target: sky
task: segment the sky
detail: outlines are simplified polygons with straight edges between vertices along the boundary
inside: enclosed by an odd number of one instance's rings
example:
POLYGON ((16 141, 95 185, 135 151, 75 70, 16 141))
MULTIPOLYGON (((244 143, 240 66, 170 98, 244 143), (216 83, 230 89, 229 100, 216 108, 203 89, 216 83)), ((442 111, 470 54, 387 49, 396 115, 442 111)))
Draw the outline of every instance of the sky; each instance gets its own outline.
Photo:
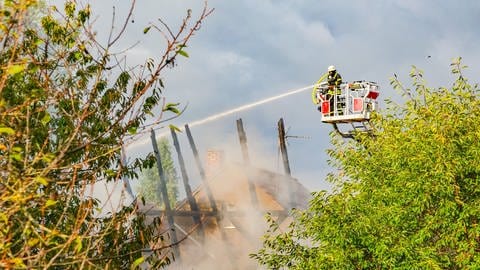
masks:
MULTIPOLYGON (((237 107, 314 84, 330 65, 335 65, 345 81, 363 80, 376 82, 381 86, 380 107, 386 97, 402 102, 401 98, 389 84, 389 78, 395 74, 409 86, 408 74, 413 64, 424 71, 426 79, 431 87, 450 86, 453 81, 449 65, 453 58, 461 56, 468 67, 466 77, 476 83, 480 71, 479 30, 480 1, 474 0, 453 1, 447 0, 359 0, 355 1, 311 0, 248 0, 238 1, 210 0, 207 7, 216 9, 204 22, 185 50, 190 57, 180 59, 176 67, 163 73, 166 101, 188 104, 187 111, 171 123, 181 126, 237 107)), ((247 136, 251 160, 256 166, 282 172, 277 143, 277 121, 283 117, 289 134, 288 143, 288 151, 292 175, 311 191, 330 188, 324 179, 327 173, 336 170, 328 165, 329 158, 325 151, 331 147, 329 134, 334 129, 320 121, 320 115, 311 100, 309 90, 190 128, 202 158, 208 149, 224 150, 228 161, 242 162, 235 120, 242 118, 247 136)), ((205 1, 193 0, 137 0, 132 19, 117 49, 125 49, 139 41, 127 54, 128 63, 135 65, 147 58, 160 56, 164 43, 155 30, 143 35, 143 29, 151 22, 158 24, 158 17, 175 29, 190 8, 194 18, 200 13, 205 1)), ((91 1, 99 39, 105 37, 110 28, 113 6, 118 20, 128 12, 130 1, 120 0, 91 1)), ((179 139, 187 163, 192 187, 198 185, 199 181, 186 136, 181 134, 179 139)), ((143 155, 152 149, 147 136, 144 141, 127 148, 129 158, 143 155)))

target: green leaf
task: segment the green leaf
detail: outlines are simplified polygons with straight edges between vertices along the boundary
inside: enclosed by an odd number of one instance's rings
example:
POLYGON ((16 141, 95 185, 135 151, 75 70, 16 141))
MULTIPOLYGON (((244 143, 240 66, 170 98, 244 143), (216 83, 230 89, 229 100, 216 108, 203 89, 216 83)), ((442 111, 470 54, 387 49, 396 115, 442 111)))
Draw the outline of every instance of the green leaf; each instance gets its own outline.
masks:
POLYGON ((37 238, 31 238, 33 239, 29 239, 27 242, 27 244, 29 247, 33 247, 39 243, 39 239, 37 238))
POLYGON ((178 54, 188 58, 189 57, 188 53, 186 53, 183 49, 182 51, 181 49, 177 51, 178 54))
POLYGON ((131 269, 135 269, 136 268, 141 264, 144 262, 145 258, 143 256, 138 258, 133 262, 132 266, 131 264, 131 269))
POLYGON ((109 169, 105 171, 107 175, 113 177, 117 175, 117 174, 114 170, 110 169, 109 169))
POLYGON ((65 12, 68 17, 73 17, 74 15, 75 10, 76 6, 75 8, 75 3, 71 1, 67 1, 64 8, 65 12))
POLYGON ((2 10, 0 11, 2 15, 6 17, 10 16, 11 12, 10 14, 10 11, 6 10, 2 10))
POLYGON ((75 249, 78 253, 79 252, 82 250, 83 245, 82 243, 82 239, 80 237, 76 237, 75 240, 75 249))
POLYGON ((149 27, 144 28, 143 32, 144 34, 148 33, 148 32, 151 28, 151 26, 147 26, 149 27))
POLYGON ((47 208, 56 204, 57 202, 57 201, 50 199, 48 199, 45 204, 45 208, 46 206, 47 208))
POLYGON ((7 68, 7 74, 10 75, 14 75, 21 72, 25 69, 25 65, 12 65, 7 68))
POLYGON ((19 153, 14 153, 16 154, 11 154, 10 157, 11 158, 14 160, 18 161, 22 161, 22 155, 19 153))
POLYGON ((0 221, 6 224, 7 222, 8 224, 8 218, 6 214, 2 212, 0 212, 0 221))
POLYGON ((128 127, 128 132, 132 135, 136 134, 137 132, 137 127, 130 127, 129 129, 128 127))
POLYGON ((52 153, 48 153, 44 154, 41 158, 43 161, 47 162, 51 162, 55 157, 56 156, 52 153))
POLYGON ((46 186, 47 184, 48 186, 48 179, 44 177, 40 176, 39 176, 35 178, 35 181, 41 184, 46 186))
POLYGON ((176 126, 172 124, 171 125, 170 123, 169 128, 177 132, 182 132, 182 130, 176 126))
POLYGON ((26 268, 26 266, 23 262, 22 258, 13 258, 9 260, 14 264, 15 267, 13 268, 22 268, 22 269, 26 268))
POLYGON ((87 5, 86 7, 78 12, 78 21, 81 23, 79 24, 84 24, 90 16, 90 5, 87 5))
POLYGON ((180 104, 178 103, 169 103, 167 104, 166 104, 163 110, 164 111, 170 111, 174 113, 179 114, 180 112, 177 107, 180 104))
POLYGON ((0 127, 0 134, 14 135, 15 133, 15 131, 11 128, 3 126, 4 127, 0 127))
POLYGON ((50 114, 47 111, 44 116, 41 120, 41 122, 44 126, 46 125, 50 122, 51 118, 50 114))

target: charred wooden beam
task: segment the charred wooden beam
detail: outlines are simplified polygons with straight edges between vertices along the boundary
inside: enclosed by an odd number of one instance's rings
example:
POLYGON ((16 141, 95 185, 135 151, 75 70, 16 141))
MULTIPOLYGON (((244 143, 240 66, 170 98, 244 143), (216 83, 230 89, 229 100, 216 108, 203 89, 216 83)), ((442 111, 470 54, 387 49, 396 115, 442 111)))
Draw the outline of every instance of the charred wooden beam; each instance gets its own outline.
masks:
POLYGON ((218 211, 217 205, 216 204, 211 190, 207 180, 206 177, 205 171, 201 163, 201 161, 194 141, 188 125, 185 125, 185 130, 195 159, 197 167, 199 171, 203 184, 205 190, 210 204, 210 206, 214 212, 218 211))
MULTIPOLYGON (((278 130, 279 144, 281 152, 283 163, 284 170, 285 174, 291 177, 291 173, 288 155, 286 144, 286 134, 285 130, 284 121, 282 117, 278 122, 278 130)), ((295 204, 295 199, 296 195, 295 193, 294 186, 291 181, 288 181, 287 186, 288 184, 289 200, 289 209, 293 208, 295 204)))
POLYGON ((286 175, 291 176, 291 172, 290 167, 288 155, 286 145, 286 136, 283 117, 278 122, 278 128, 279 144, 281 152, 283 163, 284 171, 286 175))
MULTIPOLYGON (((171 237, 172 239, 172 243, 178 243, 178 240, 174 225, 174 220, 173 215, 169 214, 172 212, 171 209, 166 184, 166 179, 163 168, 161 160, 160 152, 159 152, 155 134, 155 132, 152 128, 151 133, 151 139, 154 152, 156 159, 157 167, 160 179, 160 190, 167 214, 167 219, 169 227, 172 231, 171 237)), ((177 245, 174 245, 173 248, 174 255, 177 261, 180 261, 180 256, 179 251, 177 245)))
MULTIPOLYGON (((237 120, 237 129, 242 152, 245 166, 250 166, 250 162, 247 144, 247 140, 243 125, 243 122, 241 118, 237 120)), ((247 175, 248 181, 248 186, 252 204, 255 208, 258 208, 258 200, 256 192, 255 183, 254 185, 253 181, 250 176, 247 175)))
MULTIPOLYGON (((191 211, 199 211, 199 208, 195 199, 192 192, 189 182, 189 178, 185 167, 185 163, 183 157, 175 130, 172 127, 170 130, 174 145, 177 153, 183 181, 186 194, 190 207, 191 211)), ((199 236, 203 241, 204 237, 204 232, 202 223, 200 215, 192 215, 193 221, 194 219, 195 224, 198 224, 199 228, 198 232, 199 236)))

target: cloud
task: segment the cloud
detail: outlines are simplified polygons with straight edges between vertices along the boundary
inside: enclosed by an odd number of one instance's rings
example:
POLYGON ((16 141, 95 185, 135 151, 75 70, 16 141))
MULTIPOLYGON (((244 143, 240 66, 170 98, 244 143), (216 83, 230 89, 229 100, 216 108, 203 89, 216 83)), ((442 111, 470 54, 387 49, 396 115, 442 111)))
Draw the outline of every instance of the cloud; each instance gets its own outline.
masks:
POLYGON ((229 77, 232 73, 236 75, 238 79, 237 83, 241 83, 240 84, 248 82, 252 79, 252 75, 251 71, 254 60, 246 56, 241 55, 231 51, 216 51, 214 52, 206 52, 206 58, 209 60, 206 63, 206 67, 213 72, 221 76, 225 76, 229 77))
POLYGON ((334 41, 334 39, 328 28, 326 27, 324 23, 320 22, 313 22, 308 24, 302 25, 298 28, 303 29, 303 36, 306 37, 306 42, 308 42, 313 43, 309 45, 313 45, 332 44, 334 41))

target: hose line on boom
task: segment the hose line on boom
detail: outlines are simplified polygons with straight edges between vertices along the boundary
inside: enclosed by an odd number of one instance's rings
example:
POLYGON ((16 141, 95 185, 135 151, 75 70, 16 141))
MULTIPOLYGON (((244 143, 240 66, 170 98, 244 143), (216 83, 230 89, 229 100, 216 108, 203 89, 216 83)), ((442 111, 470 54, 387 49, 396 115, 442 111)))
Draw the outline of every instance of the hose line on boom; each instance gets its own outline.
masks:
POLYGON ((314 104, 318 104, 319 103, 317 98, 316 94, 318 87, 322 81, 324 81, 328 74, 328 71, 326 74, 325 72, 315 84, 312 91, 312 101, 314 104))

